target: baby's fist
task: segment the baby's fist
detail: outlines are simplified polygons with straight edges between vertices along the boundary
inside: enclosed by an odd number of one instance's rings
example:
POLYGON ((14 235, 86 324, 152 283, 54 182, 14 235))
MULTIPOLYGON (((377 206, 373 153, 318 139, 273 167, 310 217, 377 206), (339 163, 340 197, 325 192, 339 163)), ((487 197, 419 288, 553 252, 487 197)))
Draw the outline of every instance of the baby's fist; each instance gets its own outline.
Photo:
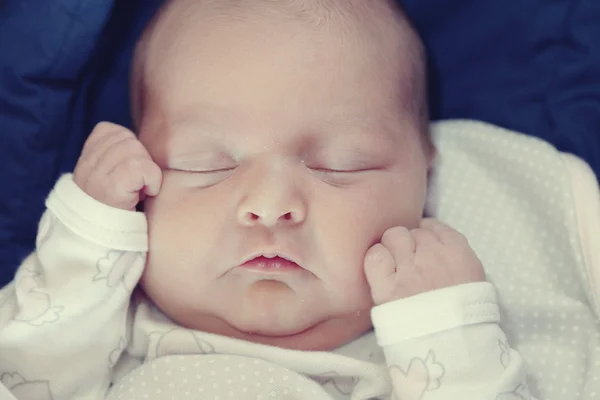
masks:
POLYGON ((117 208, 134 211, 137 203, 147 196, 157 196, 162 182, 162 172, 159 166, 155 164, 147 150, 132 132, 121 126, 106 122, 102 122, 95 127, 86 142, 74 171, 74 181, 82 190, 95 199, 107 205, 117 208))
POLYGON ((365 273, 370 286, 373 299, 376 305, 447 287, 485 280, 485 274, 481 263, 463 235, 446 225, 434 219, 424 219, 418 228, 410 231, 403 227, 390 228, 383 234, 381 242, 371 247, 367 252, 365 259, 365 273))

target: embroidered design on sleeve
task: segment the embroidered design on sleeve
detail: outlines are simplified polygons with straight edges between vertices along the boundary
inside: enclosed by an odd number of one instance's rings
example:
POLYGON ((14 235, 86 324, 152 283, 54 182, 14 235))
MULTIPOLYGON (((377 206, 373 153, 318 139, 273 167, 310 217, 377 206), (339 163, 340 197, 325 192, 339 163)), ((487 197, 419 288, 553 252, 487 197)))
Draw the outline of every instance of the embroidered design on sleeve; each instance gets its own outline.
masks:
POLYGON ((38 227, 38 231, 36 243, 36 248, 39 252, 39 250, 48 240, 52 235, 54 228, 55 222, 55 218, 50 212, 46 212, 41 219, 38 227))
POLYGON ((445 368, 442 363, 436 362, 436 355, 433 350, 429 350, 425 359, 416 357, 411 360, 406 370, 396 365, 390 366, 389 370, 391 378, 397 397, 402 400, 421 400, 427 391, 433 391, 439 389, 442 383, 441 381, 445 373, 445 368))
POLYGON ((498 339, 498 343, 500 350, 500 361, 502 365, 505 369, 509 366, 511 361, 510 354, 510 348, 507 342, 500 339, 498 339))
POLYGON ((118 346, 114 350, 113 349, 109 355, 109 370, 112 370, 116 365, 121 355, 125 350, 127 346, 127 340, 126 338, 122 336, 119 340, 118 346))
POLYGON ((350 396, 353 392, 354 388, 358 382, 358 378, 354 377, 344 377, 340 376, 337 372, 333 371, 329 371, 327 372, 314 375, 310 377, 317 382, 324 386, 328 384, 332 385, 339 393, 346 396, 350 396))
POLYGON ((97 262, 97 267, 98 273, 94 276, 93 281, 98 281, 105 280, 108 287, 112 288, 122 283, 128 291, 133 291, 137 283, 138 277, 144 266, 145 259, 142 253, 138 252, 110 251, 106 256, 97 262))
POLYGON ((527 387, 522 384, 510 392, 506 392, 499 394, 496 398, 496 400, 530 400, 531 396, 528 393, 527 387))
POLYGON ((146 358, 147 362, 159 357, 171 355, 190 355, 211 354, 215 353, 215 349, 213 345, 203 339, 199 338, 191 331, 184 329, 175 328, 164 333, 158 332, 154 332, 149 335, 150 342, 146 358))
POLYGON ((53 400, 48 381, 27 381, 19 373, 4 373, 0 376, 0 380, 5 387, 9 389, 16 398, 21 399, 52 400, 53 400))
POLYGON ((59 320, 60 314, 63 310, 63 306, 53 306, 51 297, 41 289, 37 278, 40 274, 30 267, 26 267, 20 272, 18 280, 15 285, 17 296, 22 297, 21 302, 23 305, 22 310, 14 318, 15 321, 23 322, 35 326, 53 323, 59 320))

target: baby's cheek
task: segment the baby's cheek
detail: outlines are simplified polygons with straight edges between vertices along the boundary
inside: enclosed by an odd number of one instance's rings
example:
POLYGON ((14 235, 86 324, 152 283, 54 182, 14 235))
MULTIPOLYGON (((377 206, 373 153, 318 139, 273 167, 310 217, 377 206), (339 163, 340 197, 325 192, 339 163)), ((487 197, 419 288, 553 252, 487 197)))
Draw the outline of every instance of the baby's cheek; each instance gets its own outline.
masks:
POLYGON ((331 289, 333 293, 332 294, 336 299, 336 305, 351 312, 367 309, 373 306, 372 297, 370 293, 370 288, 366 279, 363 265, 364 255, 360 251, 360 255, 356 256, 354 260, 346 262, 342 270, 339 271, 331 289))

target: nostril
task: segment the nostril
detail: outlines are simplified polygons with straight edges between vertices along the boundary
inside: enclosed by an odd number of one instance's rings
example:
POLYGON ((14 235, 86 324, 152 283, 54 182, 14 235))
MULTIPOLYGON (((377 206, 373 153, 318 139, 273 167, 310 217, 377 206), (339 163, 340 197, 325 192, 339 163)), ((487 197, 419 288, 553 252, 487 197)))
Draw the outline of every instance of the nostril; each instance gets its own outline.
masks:
POLYGON ((269 225, 274 225, 278 223, 291 223, 295 221, 297 217, 295 212, 291 211, 283 214, 273 213, 269 213, 262 215, 261 213, 249 212, 244 213, 243 219, 244 223, 253 225, 259 223, 269 225), (277 214, 279 217, 277 218, 277 214))

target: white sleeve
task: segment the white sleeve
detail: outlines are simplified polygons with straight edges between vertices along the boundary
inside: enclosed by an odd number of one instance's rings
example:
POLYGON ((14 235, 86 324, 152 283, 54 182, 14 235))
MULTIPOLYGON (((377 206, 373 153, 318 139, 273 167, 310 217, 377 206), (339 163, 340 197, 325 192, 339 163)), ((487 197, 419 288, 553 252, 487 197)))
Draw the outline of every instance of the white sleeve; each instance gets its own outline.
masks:
POLYGON ((445 400, 449 399, 476 400, 534 399, 529 392, 522 358, 519 353, 510 348, 505 335, 499 325, 500 317, 495 288, 488 281, 446 288, 387 303, 373 308, 372 317, 378 342, 384 351, 395 394, 398 399, 416 399, 445 400))
POLYGON ((39 225, 35 252, 26 258, 18 270, 13 281, 0 291, 0 382, 20 400, 104 399, 110 383, 111 371, 125 347, 128 339, 129 305, 131 294, 141 275, 145 262, 147 247, 147 229, 145 215, 139 213, 115 209, 100 203, 85 194, 73 181, 71 175, 64 175, 58 182, 46 202, 47 209, 39 225))
POLYGON ((600 317, 600 252, 598 248, 600 241, 600 190, 597 178, 588 164, 576 156, 566 153, 561 153, 570 178, 576 220, 585 270, 590 289, 591 297, 590 301, 598 317, 600 317))

